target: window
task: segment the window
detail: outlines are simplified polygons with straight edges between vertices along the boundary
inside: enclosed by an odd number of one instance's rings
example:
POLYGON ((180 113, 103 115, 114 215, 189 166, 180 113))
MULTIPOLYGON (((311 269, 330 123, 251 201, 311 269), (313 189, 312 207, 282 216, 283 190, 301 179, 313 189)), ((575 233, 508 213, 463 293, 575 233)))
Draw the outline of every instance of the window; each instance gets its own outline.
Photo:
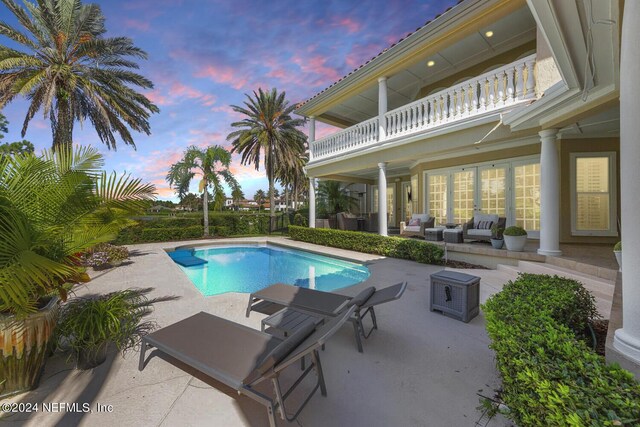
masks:
POLYGON ((615 165, 615 153, 571 153, 572 229, 572 235, 616 235, 616 216, 615 165))
POLYGON ((540 163, 533 163, 531 164, 525 164, 514 167, 515 213, 515 224, 523 228, 528 231, 540 230, 540 163))
POLYGON ((428 175, 428 196, 429 204, 428 209, 429 215, 435 218, 435 224, 443 224, 448 222, 447 217, 447 195, 448 191, 447 189, 448 175, 428 175))
POLYGON ((412 213, 421 213, 420 206, 418 187, 418 175, 416 174, 411 177, 411 190, 412 198, 411 203, 412 209, 412 213))

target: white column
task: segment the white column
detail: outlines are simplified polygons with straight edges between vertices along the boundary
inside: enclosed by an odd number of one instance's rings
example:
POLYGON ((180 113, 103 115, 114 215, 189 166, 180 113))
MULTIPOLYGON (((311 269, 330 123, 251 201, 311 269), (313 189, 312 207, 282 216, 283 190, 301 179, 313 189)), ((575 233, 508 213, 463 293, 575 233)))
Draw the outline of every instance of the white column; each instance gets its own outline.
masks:
POLYGON ((637 219, 640 209, 640 146, 637 142, 637 137, 640 132, 640 102, 640 80, 636 77, 640 67, 640 52, 637 48, 637 35, 640 30, 640 2, 634 1, 625 1, 622 29, 620 76, 620 164, 621 200, 622 254, 622 310, 623 324, 621 329, 616 330, 613 345, 615 349, 636 363, 640 363, 640 261, 640 229, 637 225, 637 219))
POLYGON ((383 236, 388 236, 387 225, 387 191, 386 168, 387 163, 382 163, 378 163, 379 170, 378 189, 378 212, 379 234, 383 236))
POLYGON ((308 134, 309 141, 310 143, 314 141, 315 141, 315 116, 311 115, 313 116, 309 116, 309 132, 308 130, 309 136, 308 134))
POLYGON ((378 105, 379 127, 379 141, 384 140, 386 137, 385 114, 387 113, 387 77, 381 77, 377 79, 379 84, 378 89, 378 105))
POLYGON ((560 180, 559 157, 556 141, 558 129, 548 129, 540 132, 541 144, 541 154, 540 163, 541 167, 540 188, 540 247, 537 252, 542 255, 555 256, 561 255, 559 244, 560 216, 560 180))
POLYGON ((309 178, 309 228, 315 228, 316 212, 315 188, 315 183, 316 179, 312 177, 313 178, 309 178))

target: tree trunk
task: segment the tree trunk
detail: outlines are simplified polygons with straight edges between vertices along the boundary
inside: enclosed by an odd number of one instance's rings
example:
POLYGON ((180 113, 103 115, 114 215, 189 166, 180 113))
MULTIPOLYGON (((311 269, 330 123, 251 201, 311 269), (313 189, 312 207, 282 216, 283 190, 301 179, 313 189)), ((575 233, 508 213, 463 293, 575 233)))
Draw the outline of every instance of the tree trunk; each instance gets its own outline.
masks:
POLYGON ((288 212, 289 204, 289 186, 287 185, 286 184, 284 188, 285 196, 285 211, 288 212))
POLYGON ((55 149, 72 146, 72 137, 74 121, 70 110, 69 101, 62 97, 58 97, 57 102, 57 109, 55 121, 53 124, 53 144, 52 148, 55 149))
POLYGON ((209 236, 209 227, 208 206, 208 189, 206 183, 204 187, 203 201, 204 223, 204 236, 207 237, 209 236))
POLYGON ((274 230, 275 228, 275 208, 274 185, 274 180, 271 172, 269 175, 269 188, 270 196, 269 194, 270 208, 270 226, 269 230, 270 232, 274 230))

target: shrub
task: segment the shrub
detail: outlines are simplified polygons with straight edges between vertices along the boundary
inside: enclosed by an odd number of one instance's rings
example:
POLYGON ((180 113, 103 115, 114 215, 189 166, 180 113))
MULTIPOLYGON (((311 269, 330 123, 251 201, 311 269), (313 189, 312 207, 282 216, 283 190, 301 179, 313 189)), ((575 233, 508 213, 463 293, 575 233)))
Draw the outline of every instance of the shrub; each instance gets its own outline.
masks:
POLYGON ((598 316, 593 298, 578 281, 553 276, 522 274, 518 279, 505 285, 501 292, 491 297, 483 306, 488 332, 502 379, 502 398, 509 409, 508 415, 518 426, 596 426, 637 425, 640 421, 640 385, 633 378, 632 374, 615 365, 607 365, 603 358, 588 348, 581 336, 588 321, 598 316))
POLYGON ((308 228, 297 226, 289 226, 289 235, 292 239, 322 245, 397 258, 413 260, 417 262, 435 264, 440 263, 444 254, 442 249, 436 245, 422 241, 395 237, 382 236, 375 234, 360 232, 325 229, 308 228))
POLYGON ((526 236, 527 234, 526 229, 525 231, 522 227, 516 226, 511 226, 509 227, 508 227, 504 230, 503 235, 510 236, 526 236))
POLYGON ((622 251, 622 246, 621 241, 620 241, 616 243, 614 247, 614 251, 622 251))
POLYGON ((293 219, 293 224, 297 226, 301 226, 305 227, 308 226, 308 222, 307 218, 303 217, 300 213, 296 213, 293 219))
POLYGON ((100 243, 94 247, 83 256, 81 261, 83 265, 98 268, 105 267, 112 263, 123 261, 129 258, 129 252, 127 248, 123 246, 118 246, 107 243, 100 243))

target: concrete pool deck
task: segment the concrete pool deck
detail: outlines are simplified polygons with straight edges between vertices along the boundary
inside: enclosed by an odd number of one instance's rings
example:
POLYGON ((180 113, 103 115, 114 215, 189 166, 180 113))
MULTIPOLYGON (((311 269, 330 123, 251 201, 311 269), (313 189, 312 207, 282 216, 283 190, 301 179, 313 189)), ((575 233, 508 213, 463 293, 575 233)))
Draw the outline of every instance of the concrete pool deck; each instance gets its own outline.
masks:
MULTIPOLYGON (((400 300, 382 306, 376 311, 379 327, 364 344, 364 354, 356 351, 351 327, 345 326, 330 340, 325 351, 320 353, 329 396, 315 395, 299 417, 299 423, 290 424, 278 419, 278 425, 329 426, 438 426, 510 425, 501 418, 488 422, 476 408, 479 404, 479 395, 492 396, 500 384, 486 332, 482 313, 467 324, 429 310, 429 276, 443 267, 358 253, 270 237, 147 244, 129 246, 133 253, 130 263, 97 274, 91 282, 77 289, 76 294, 82 296, 136 287, 154 287, 151 296, 175 295, 181 299, 157 304, 151 317, 161 328, 203 310, 259 330, 262 315, 253 312, 249 318, 244 316, 248 294, 231 293, 208 297, 202 296, 181 270, 166 254, 164 249, 193 244, 233 242, 270 242, 367 263, 372 274, 367 281, 340 291, 352 295, 367 286, 382 287, 406 280, 409 287, 400 300)), ((266 410, 246 397, 239 396, 232 390, 196 373, 183 371, 152 352, 147 353, 148 362, 143 372, 137 370, 138 352, 131 352, 124 358, 113 353, 102 366, 90 371, 75 371, 62 354, 55 354, 48 362, 39 389, 8 400, 12 402, 40 402, 38 413, 6 415, 0 421, 7 426, 71 426, 75 425, 98 426, 268 426, 266 410), (93 412, 43 412, 43 403, 88 403, 93 412), (112 409, 97 413, 97 404, 112 405, 112 409)), ((503 279, 490 270, 464 270, 469 273, 482 276, 481 301, 501 289, 503 279)))

